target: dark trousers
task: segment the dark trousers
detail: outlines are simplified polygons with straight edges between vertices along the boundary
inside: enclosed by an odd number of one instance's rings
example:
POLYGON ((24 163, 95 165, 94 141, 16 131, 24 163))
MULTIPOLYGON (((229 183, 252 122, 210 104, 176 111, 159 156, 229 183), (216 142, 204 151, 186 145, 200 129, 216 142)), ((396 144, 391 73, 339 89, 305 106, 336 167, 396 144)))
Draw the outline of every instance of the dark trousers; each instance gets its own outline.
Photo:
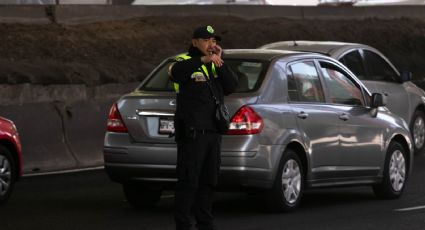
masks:
POLYGON ((194 216, 196 221, 196 227, 200 230, 209 230, 215 229, 213 221, 212 209, 213 197, 217 182, 220 163, 220 150, 221 136, 216 133, 203 133, 199 132, 192 138, 184 138, 178 141, 177 172, 178 179, 175 194, 175 218, 177 230, 187 230, 192 229, 192 216, 194 216))

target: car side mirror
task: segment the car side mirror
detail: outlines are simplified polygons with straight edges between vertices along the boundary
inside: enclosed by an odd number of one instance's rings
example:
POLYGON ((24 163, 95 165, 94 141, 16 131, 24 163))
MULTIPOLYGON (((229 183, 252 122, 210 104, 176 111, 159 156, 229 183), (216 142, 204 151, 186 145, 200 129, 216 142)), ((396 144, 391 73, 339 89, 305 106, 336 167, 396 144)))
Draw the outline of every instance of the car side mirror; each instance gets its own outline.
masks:
POLYGON ((371 103, 371 107, 373 108, 382 107, 380 106, 385 106, 387 103, 387 97, 380 93, 373 93, 372 96, 371 103))
POLYGON ((407 82, 412 80, 412 73, 410 71, 406 71, 405 70, 401 71, 400 75, 400 79, 402 83, 407 82))

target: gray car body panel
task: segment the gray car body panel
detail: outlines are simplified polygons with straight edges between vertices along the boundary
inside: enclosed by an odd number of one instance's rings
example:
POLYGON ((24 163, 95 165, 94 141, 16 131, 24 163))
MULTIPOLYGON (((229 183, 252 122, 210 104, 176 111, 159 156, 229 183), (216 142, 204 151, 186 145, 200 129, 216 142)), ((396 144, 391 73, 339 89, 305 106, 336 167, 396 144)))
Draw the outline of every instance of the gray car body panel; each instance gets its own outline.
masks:
MULTIPOLYGON (((403 118, 409 124, 411 124, 413 113, 420 107, 424 108, 425 104, 425 92, 413 83, 409 81, 401 83, 395 83, 367 80, 361 80, 371 92, 383 93, 388 96, 388 102, 386 106, 392 111, 403 118), (397 103, 401 98, 404 103, 397 103)), ((260 49, 271 49, 286 50, 310 52, 315 52, 327 55, 338 60, 343 56, 348 53, 355 50, 369 50, 379 55, 393 70, 397 75, 401 75, 395 66, 388 60, 389 59, 378 50, 372 47, 363 44, 353 43, 325 41, 281 41, 279 42, 271 43, 260 47, 260 49)))
MULTIPOLYGON (((264 126, 261 133, 250 135, 223 135, 222 142, 221 172, 219 182, 221 187, 243 187, 272 188, 282 155, 286 148, 295 148, 305 161, 306 182, 309 187, 377 183, 381 180, 386 152, 390 142, 397 137, 402 139, 409 154, 409 170, 413 162, 413 151, 407 124, 400 118, 384 107, 376 108, 351 106, 328 103, 290 103, 287 96, 286 69, 288 64, 301 60, 320 60, 332 63, 345 71, 362 88, 366 96, 370 97, 369 91, 347 68, 338 62, 324 55, 309 53, 267 51, 269 50, 226 50, 226 58, 258 57, 271 61, 260 89, 250 93, 235 93, 224 98, 232 115, 242 106, 248 105, 263 118, 264 126), (338 118, 341 112, 347 113, 350 117, 348 123, 338 118), (302 111, 309 113, 308 119, 298 119, 297 114, 302 111), (364 136, 357 136, 364 132, 364 136)), ((122 183, 151 183, 157 186, 175 182, 176 145, 173 138, 163 135, 149 133, 148 118, 155 127, 155 116, 138 115, 140 111, 173 113, 174 109, 173 101, 176 95, 171 92, 145 92, 137 90, 117 100, 118 109, 130 133, 122 133, 106 132, 104 146, 105 168, 112 180, 122 183)))

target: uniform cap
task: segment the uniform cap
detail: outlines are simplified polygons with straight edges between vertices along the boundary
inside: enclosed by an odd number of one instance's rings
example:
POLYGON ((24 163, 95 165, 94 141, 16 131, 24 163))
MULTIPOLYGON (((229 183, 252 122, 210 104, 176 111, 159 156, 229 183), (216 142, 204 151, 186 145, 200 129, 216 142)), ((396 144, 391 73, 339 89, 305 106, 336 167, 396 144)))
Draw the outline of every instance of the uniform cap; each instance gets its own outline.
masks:
POLYGON ((218 41, 221 41, 221 37, 215 34, 212 26, 208 25, 209 26, 205 26, 199 27, 194 30, 192 38, 195 39, 201 38, 204 39, 214 38, 218 41))

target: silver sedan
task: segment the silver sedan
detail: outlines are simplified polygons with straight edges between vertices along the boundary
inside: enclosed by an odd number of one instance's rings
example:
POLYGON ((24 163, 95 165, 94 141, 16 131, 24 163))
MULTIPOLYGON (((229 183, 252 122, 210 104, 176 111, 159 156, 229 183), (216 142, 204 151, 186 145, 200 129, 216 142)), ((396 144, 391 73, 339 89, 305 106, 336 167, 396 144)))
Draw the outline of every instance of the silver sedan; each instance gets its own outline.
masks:
MULTIPOLYGON (((224 99, 232 115, 230 129, 223 137, 219 189, 238 188, 244 191, 252 188, 264 190, 267 206, 278 211, 289 211, 297 207, 306 188, 348 185, 371 185, 376 195, 385 198, 397 198, 402 195, 413 163, 413 147, 406 122, 385 107, 385 96, 378 93, 372 94, 344 65, 327 56, 313 53, 253 49, 249 50, 226 50, 225 61, 239 77, 238 91, 224 99)), ((163 190, 172 189, 175 182, 176 146, 173 136, 173 117, 176 101, 172 83, 166 74, 171 58, 162 63, 132 92, 122 97, 112 106, 109 116, 104 145, 105 168, 111 179, 122 184, 128 202, 135 207, 151 207, 158 201, 163 190)))
POLYGON ((411 82, 411 74, 406 71, 399 72, 389 60, 380 52, 375 48, 362 44, 339 42, 315 41, 282 41, 264 45, 259 48, 268 49, 294 50, 298 51, 315 52, 328 55, 338 60, 346 66, 373 92, 377 92, 382 93, 388 96, 388 102, 387 106, 390 110, 403 118, 409 125, 410 130, 413 137, 415 152, 420 153, 425 151, 425 92, 421 89, 411 82))

